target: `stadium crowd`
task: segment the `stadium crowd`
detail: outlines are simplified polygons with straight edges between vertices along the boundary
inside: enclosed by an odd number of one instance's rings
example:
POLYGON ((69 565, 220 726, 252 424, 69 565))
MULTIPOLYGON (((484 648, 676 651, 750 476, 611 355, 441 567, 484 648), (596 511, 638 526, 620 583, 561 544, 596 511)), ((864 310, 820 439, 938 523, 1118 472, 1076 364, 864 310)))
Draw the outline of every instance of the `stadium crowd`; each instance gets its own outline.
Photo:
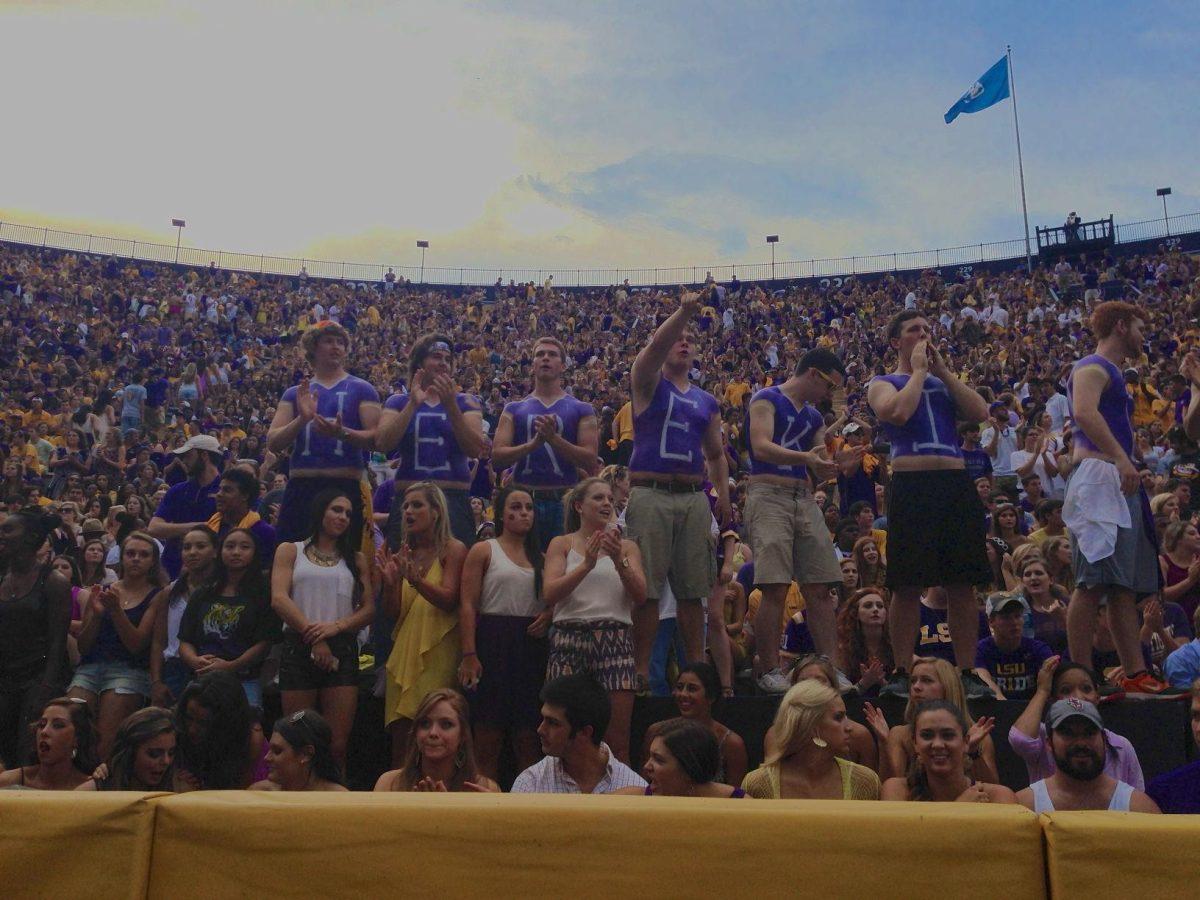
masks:
POLYGON ((269 277, 0 246, 0 454, 6 515, 0 534, 0 786, 92 790, 340 790, 361 691, 381 697, 393 760, 375 790, 498 791, 506 752, 517 766, 511 791, 1002 802, 1034 808, 1200 811, 1200 768, 1187 767, 1146 786, 1133 744, 1105 728, 1098 709, 1123 697, 1191 701, 1194 737, 1200 736, 1200 535, 1193 489, 1200 474, 1200 264, 1178 252, 1068 259, 1032 272, 940 271, 811 285, 707 284, 701 289, 556 290, 551 282, 444 291, 390 277, 374 285, 269 277), (749 771, 744 740, 713 717, 714 705, 746 692, 782 696, 757 769, 749 771), (1030 786, 1016 793, 997 782, 992 718, 967 719, 968 702, 994 698, 1028 703, 1006 740, 1027 765, 1030 786), (679 716, 651 727, 642 747, 630 747, 635 696, 674 696, 679 716), (887 722, 879 698, 908 698, 902 722, 887 722), (847 696, 863 700, 864 724, 847 717, 847 696))

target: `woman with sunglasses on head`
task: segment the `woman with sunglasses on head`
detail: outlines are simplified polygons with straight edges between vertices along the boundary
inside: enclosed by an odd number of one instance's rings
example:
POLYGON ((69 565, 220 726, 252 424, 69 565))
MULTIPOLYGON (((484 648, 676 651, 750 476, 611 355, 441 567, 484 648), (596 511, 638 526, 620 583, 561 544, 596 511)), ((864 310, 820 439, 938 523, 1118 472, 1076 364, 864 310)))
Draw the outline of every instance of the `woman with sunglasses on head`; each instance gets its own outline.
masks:
POLYGON ((59 520, 32 507, 6 516, 0 522, 0 761, 11 768, 29 757, 32 735, 27 727, 48 699, 60 693, 67 674, 67 644, 71 599, 69 582, 49 565, 38 565, 36 555, 59 520))
POLYGON ((217 561, 218 547, 216 535, 205 526, 196 526, 183 535, 181 545, 182 570, 180 575, 168 588, 164 614, 157 619, 151 645, 150 666, 152 704, 166 707, 172 705, 192 676, 192 671, 179 655, 179 629, 191 594, 210 581, 217 561))
MULTIPOLYGON (((880 772, 881 778, 887 777, 886 754, 881 753, 882 739, 877 746, 877 739, 872 730, 855 721, 848 719, 849 735, 843 758, 880 772)), ((793 685, 809 679, 842 692, 846 681, 828 657, 813 652, 799 658, 788 676, 793 685)), ((764 752, 770 754, 774 745, 774 724, 768 728, 764 738, 764 752)), ((868 718, 877 712, 869 703, 864 705, 864 712, 868 718)))
POLYGON ((453 689, 437 689, 427 694, 416 711, 401 767, 381 775, 373 789, 377 792, 400 791, 429 792, 499 792, 500 788, 493 779, 484 774, 476 759, 471 733, 468 706, 463 696, 453 689))
POLYGON ((343 759, 357 709, 359 674, 358 632, 374 620, 375 602, 366 557, 359 551, 352 532, 353 498, 343 487, 328 487, 313 498, 308 536, 302 541, 281 543, 276 549, 271 582, 272 607, 284 624, 279 679, 283 711, 286 715, 319 707, 332 733, 332 751, 339 764, 343 759))
POLYGON ((267 779, 253 784, 250 790, 347 792, 341 768, 332 751, 333 732, 325 719, 311 709, 298 711, 279 719, 275 724, 268 746, 266 761, 269 771, 267 779))
POLYGON ((892 777, 883 784, 881 799, 945 802, 975 802, 1013 804, 1017 802, 1014 792, 1003 785, 981 782, 966 774, 965 756, 970 725, 962 711, 954 704, 944 700, 927 700, 918 706, 913 722, 914 758, 906 777, 892 777))
POLYGON ((90 779, 98 762, 95 751, 95 739, 90 715, 84 702, 63 697, 50 700, 41 711, 41 717, 29 725, 34 737, 36 756, 35 764, 13 768, 0 774, 0 788, 18 787, 45 790, 73 790, 90 779))
POLYGON ((748 796, 760 799, 878 799, 880 787, 878 775, 869 768, 852 763, 843 758, 847 745, 850 731, 844 703, 836 690, 812 680, 805 680, 791 687, 784 696, 777 711, 773 725, 774 742, 762 765, 744 778, 742 786, 748 796))
POLYGON ((445 496, 451 534, 469 548, 474 542, 476 530, 470 508, 469 489, 471 482, 470 459, 482 459, 488 446, 483 430, 483 418, 479 403, 473 396, 459 391, 453 376, 454 356, 451 337, 440 332, 421 336, 414 344, 410 353, 408 393, 393 393, 385 402, 376 437, 376 449, 387 455, 398 449, 399 459, 395 476, 395 488, 387 528, 389 546, 399 547, 402 530, 403 499, 408 488, 420 482, 432 482, 445 496))
POLYGON ((276 524, 276 538, 281 545, 306 538, 316 495, 337 487, 350 499, 353 509, 350 531, 352 545, 359 550, 363 546, 365 506, 362 484, 369 454, 373 448, 381 411, 378 393, 370 383, 349 374, 344 366, 350 347, 349 333, 336 322, 322 321, 306 329, 299 343, 313 375, 283 392, 268 431, 267 444, 272 453, 281 454, 291 447, 290 469, 276 524))
POLYGON ((75 789, 82 791, 110 791, 175 792, 175 773, 176 733, 174 719, 169 711, 158 707, 147 707, 133 713, 120 724, 113 739, 112 748, 96 777, 82 783, 75 789))
POLYGON ((191 595, 179 627, 180 655, 186 665, 198 676, 217 671, 232 672, 241 682, 249 704, 262 707, 262 694, 259 676, 262 664, 271 646, 281 637, 281 622, 271 606, 270 584, 263 570, 262 552, 254 532, 247 528, 233 528, 223 538, 211 581, 191 595))
POLYGON ((462 658, 458 670, 459 683, 473 694, 474 741, 481 769, 495 779, 506 733, 510 733, 517 771, 523 771, 541 758, 536 729, 541 720, 539 698, 548 659, 549 643, 546 637, 551 617, 542 600, 543 557, 538 538, 536 507, 530 491, 509 486, 500 490, 495 501, 499 536, 476 544, 467 554, 462 573, 459 624, 462 658))

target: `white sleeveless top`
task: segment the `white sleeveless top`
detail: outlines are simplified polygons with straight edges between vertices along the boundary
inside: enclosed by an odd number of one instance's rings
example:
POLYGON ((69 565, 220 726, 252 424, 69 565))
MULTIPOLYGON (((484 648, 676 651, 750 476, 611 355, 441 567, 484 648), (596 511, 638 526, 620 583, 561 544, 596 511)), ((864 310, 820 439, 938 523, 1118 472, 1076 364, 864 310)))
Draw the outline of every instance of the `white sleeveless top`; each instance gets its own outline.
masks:
POLYGON ((532 618, 541 613, 544 605, 536 599, 533 570, 520 567, 511 560, 496 539, 489 539, 490 551, 490 561, 482 582, 479 604, 480 615, 512 616, 532 618))
POLYGON ((318 566, 309 560, 305 553, 305 541, 293 542, 296 552, 292 581, 291 599, 310 622, 331 622, 350 615, 353 611, 354 578, 344 560, 340 558, 336 565, 329 567, 318 566))
MULTIPOLYGON (((555 605, 553 619, 555 623, 574 621, 583 622, 614 621, 632 625, 631 604, 612 558, 601 554, 595 566, 569 596, 555 605)), ((572 548, 568 551, 566 571, 570 572, 582 565, 585 558, 572 548)))
MULTIPOLYGON (((1118 781, 1109 803, 1108 811, 1130 811, 1130 801, 1134 788, 1127 783, 1118 781)), ((1044 779, 1030 785, 1034 800, 1034 812, 1039 813, 1055 812, 1055 810, 1044 779)))

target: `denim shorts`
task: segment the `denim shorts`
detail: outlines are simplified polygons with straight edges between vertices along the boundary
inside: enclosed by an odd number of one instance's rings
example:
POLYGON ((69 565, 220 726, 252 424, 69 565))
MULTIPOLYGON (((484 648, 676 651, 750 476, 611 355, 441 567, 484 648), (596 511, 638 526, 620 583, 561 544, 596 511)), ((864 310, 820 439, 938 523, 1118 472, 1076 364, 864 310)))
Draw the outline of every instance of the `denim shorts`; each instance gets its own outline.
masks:
POLYGON ((135 694, 149 698, 151 691, 150 679, 148 670, 122 661, 98 661, 78 665, 69 688, 77 688, 98 695, 111 690, 118 694, 135 694))

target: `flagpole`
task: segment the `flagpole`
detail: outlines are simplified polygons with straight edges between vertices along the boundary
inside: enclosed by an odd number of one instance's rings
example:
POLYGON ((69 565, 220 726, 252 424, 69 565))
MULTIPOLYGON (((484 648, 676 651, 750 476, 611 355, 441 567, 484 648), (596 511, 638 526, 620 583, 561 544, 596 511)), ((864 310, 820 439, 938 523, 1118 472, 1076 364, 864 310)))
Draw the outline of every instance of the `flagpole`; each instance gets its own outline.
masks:
POLYGON ((1016 96, 1011 57, 1011 45, 1006 45, 1006 52, 1008 63, 1008 69, 1009 87, 1012 103, 1019 171, 1024 224, 1025 243, 1027 263, 1027 272, 1032 275, 1032 264, 1030 244, 1028 216, 1019 127, 1016 96))

